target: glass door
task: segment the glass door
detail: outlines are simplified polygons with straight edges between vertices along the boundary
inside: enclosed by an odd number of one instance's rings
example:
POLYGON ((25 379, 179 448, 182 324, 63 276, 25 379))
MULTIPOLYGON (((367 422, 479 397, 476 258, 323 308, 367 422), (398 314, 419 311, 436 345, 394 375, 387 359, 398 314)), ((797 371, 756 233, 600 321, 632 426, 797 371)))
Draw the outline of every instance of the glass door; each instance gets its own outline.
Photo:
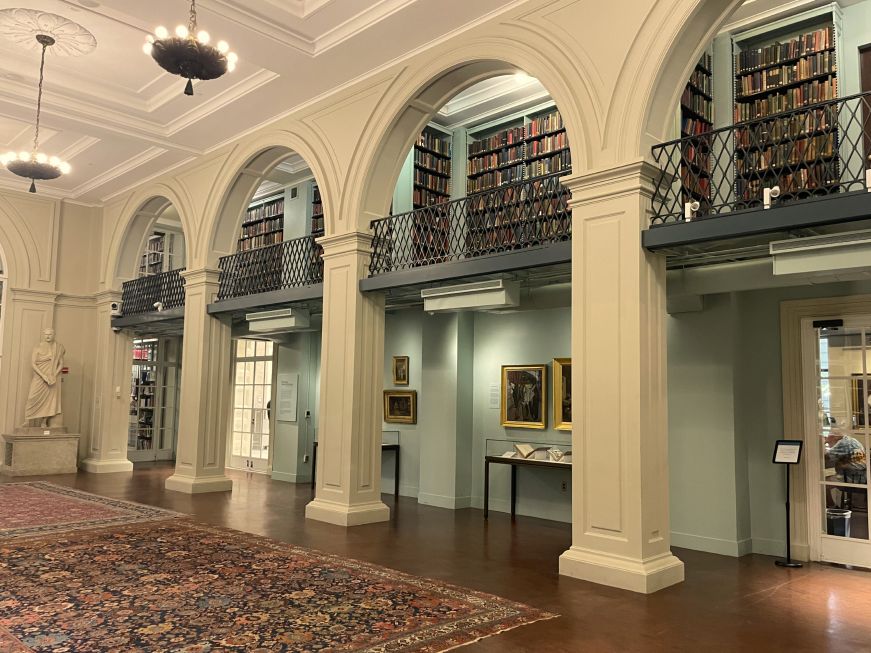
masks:
POLYGON ((134 462, 141 462, 161 460, 173 460, 175 456, 179 403, 181 342, 178 337, 170 338, 134 338, 128 433, 128 459, 134 462))
POLYGON ((272 387, 273 342, 250 339, 239 339, 236 344, 235 354, 232 429, 230 436, 228 467, 250 471, 265 472, 270 469, 271 408, 272 387))
POLYGON ((871 567, 871 545, 869 539, 867 457, 869 442, 869 403, 871 396, 871 318, 860 320, 844 321, 843 327, 814 327, 815 371, 815 419, 811 424, 814 440, 809 450, 814 475, 811 496, 811 527, 817 526, 819 537, 817 549, 821 561, 871 567))

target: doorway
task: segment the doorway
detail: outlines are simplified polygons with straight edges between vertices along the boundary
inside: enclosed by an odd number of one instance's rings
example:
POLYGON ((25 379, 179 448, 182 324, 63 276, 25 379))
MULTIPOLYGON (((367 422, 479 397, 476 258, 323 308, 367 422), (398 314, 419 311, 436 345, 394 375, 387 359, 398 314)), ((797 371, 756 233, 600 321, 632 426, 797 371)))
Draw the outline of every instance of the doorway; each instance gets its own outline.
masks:
POLYGON ((271 414, 273 355, 273 342, 250 339, 240 339, 236 341, 235 354, 232 429, 229 440, 228 466, 235 469, 265 473, 271 469, 271 414))
POLYGON ((871 430, 869 423, 871 391, 871 315, 824 321, 803 320, 803 377, 805 390, 807 461, 811 559, 871 568, 871 543, 869 537, 867 455, 871 430))
POLYGON ((136 338, 133 342, 133 349, 128 436, 128 459, 133 462, 151 462, 159 460, 175 460, 179 403, 181 347, 179 338, 136 338))

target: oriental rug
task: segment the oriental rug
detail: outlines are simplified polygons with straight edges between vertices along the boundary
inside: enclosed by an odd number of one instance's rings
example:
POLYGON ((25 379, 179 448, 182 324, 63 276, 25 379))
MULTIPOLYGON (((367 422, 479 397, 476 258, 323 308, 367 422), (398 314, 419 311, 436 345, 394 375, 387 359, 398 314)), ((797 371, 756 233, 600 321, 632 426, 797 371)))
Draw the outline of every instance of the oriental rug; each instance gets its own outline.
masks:
POLYGON ((394 652, 435 653, 452 649, 516 627, 556 616, 519 603, 349 559, 329 555, 229 529, 200 524, 189 519, 166 519, 151 522, 0 541, 0 651, 75 652, 136 652, 217 653, 251 651, 390 653, 394 652))
POLYGON ((174 512, 131 502, 103 497, 46 482, 0 483, 0 543, 8 539, 39 536, 71 531, 122 525, 181 516, 174 512))

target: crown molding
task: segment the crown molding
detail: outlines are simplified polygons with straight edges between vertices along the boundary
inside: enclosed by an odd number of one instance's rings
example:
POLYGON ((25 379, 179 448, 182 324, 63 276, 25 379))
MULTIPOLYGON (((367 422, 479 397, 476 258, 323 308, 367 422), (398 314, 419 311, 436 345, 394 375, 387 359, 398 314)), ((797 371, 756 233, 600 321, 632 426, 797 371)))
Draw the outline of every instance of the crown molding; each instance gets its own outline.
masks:
POLYGON ((177 170, 197 161, 198 156, 190 156, 173 165, 147 176, 143 177, 132 183, 118 190, 100 198, 101 205, 105 205, 119 197, 144 186, 160 178, 168 175, 177 170))
POLYGON ((416 0, 377 0, 373 5, 326 32, 314 40, 314 56, 319 55, 343 43, 357 34, 389 17, 416 2, 416 0))
MULTIPOLYGON (((286 26, 276 23, 275 16, 262 15, 249 9, 239 7, 240 3, 229 0, 201 0, 201 6, 241 27, 251 30, 263 37, 293 48, 303 53, 311 56, 315 54, 315 42, 304 35, 286 26)), ((288 11, 287 5, 282 5, 279 10, 288 11)), ((291 10, 290 14, 300 17, 296 12, 291 10)))
POLYGON ((138 155, 125 161, 121 164, 117 165, 100 175, 93 177, 88 181, 72 190, 70 194, 75 198, 85 194, 105 184, 166 153, 168 150, 156 147, 149 147, 138 155))

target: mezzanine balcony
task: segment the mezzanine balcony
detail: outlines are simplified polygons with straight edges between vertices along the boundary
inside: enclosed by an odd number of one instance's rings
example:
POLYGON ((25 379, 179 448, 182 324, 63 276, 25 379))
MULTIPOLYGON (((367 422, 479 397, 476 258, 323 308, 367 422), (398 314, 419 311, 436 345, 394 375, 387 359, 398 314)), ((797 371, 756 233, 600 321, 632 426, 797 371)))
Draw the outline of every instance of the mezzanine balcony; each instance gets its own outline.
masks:
POLYGON ((361 290, 376 290, 503 273, 571 262, 571 211, 569 207, 570 192, 560 182, 560 175, 549 175, 516 182, 447 202, 432 205, 409 212, 372 221, 373 249, 368 278, 360 282, 361 290))
POLYGON ((112 319, 112 327, 132 327, 144 333, 168 332, 178 330, 184 315, 185 293, 184 280, 180 273, 185 270, 181 268, 143 277, 122 283, 122 315, 112 319))
POLYGON ((852 222, 871 219, 869 155, 871 151, 871 93, 866 93, 819 103, 667 142, 652 148, 653 160, 662 172, 654 192, 650 228, 643 233, 643 245, 650 250, 679 250, 688 246, 715 247, 729 241, 730 246, 764 236, 804 234, 804 230, 852 222))

